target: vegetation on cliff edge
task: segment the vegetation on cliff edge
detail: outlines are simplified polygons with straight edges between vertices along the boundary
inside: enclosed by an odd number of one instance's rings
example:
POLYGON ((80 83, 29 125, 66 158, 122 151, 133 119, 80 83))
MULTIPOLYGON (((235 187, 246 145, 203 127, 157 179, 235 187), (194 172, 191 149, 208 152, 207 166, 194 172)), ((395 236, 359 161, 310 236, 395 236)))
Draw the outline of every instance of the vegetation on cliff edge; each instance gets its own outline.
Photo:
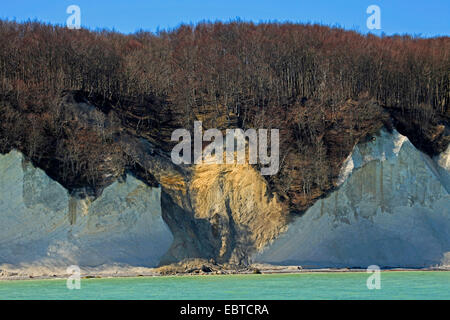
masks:
POLYGON ((22 23, 0 21, 0 152, 18 149, 57 180, 70 189, 88 186, 94 190, 112 181, 126 169, 138 170, 117 142, 117 137, 125 133, 144 138, 166 152, 171 149, 170 134, 177 127, 191 128, 194 120, 202 120, 206 128, 280 128, 281 167, 278 175, 267 178, 269 185, 292 211, 302 211, 334 187, 342 163, 356 143, 382 126, 394 127, 409 138, 417 147, 431 155, 443 151, 449 141, 448 131, 450 88, 450 37, 424 39, 407 36, 377 37, 325 26, 269 23, 254 24, 241 22, 183 25, 173 30, 156 34, 141 32, 129 35, 105 31, 74 30, 34 22, 22 23), (96 108, 85 112, 73 109, 81 103, 96 108))

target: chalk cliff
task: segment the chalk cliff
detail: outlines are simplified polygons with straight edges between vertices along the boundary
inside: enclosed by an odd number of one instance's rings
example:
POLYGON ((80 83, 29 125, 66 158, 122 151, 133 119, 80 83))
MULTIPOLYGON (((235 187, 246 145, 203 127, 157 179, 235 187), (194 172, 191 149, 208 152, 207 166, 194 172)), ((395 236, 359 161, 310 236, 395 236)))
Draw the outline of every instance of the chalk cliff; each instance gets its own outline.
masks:
POLYGON ((416 149, 407 138, 396 131, 389 133, 384 129, 368 141, 359 143, 343 165, 339 181, 340 187, 325 198, 318 201, 300 217, 290 224, 287 232, 254 256, 254 261, 285 265, 294 264, 315 267, 365 267, 374 264, 384 267, 426 267, 443 264, 450 251, 450 220, 449 171, 449 149, 433 159, 416 149))
POLYGON ((97 198, 70 192, 26 160, 20 152, 12 151, 0 157, 0 265, 18 267, 41 266, 59 268, 73 264, 88 267, 114 264, 151 267, 192 258, 212 259, 221 263, 245 264, 259 262, 280 265, 301 265, 305 267, 364 267, 375 264, 385 267, 425 267, 447 264, 450 253, 450 170, 450 148, 432 158, 416 149, 409 139, 396 131, 382 129, 376 134, 358 143, 342 166, 336 189, 327 196, 319 200, 303 214, 289 219, 276 194, 271 193, 267 183, 254 168, 248 165, 220 165, 207 163, 195 166, 188 171, 176 171, 162 158, 149 157, 143 145, 127 143, 135 151, 136 161, 152 173, 160 183, 160 187, 151 187, 129 173, 106 187, 97 198))
POLYGON ((449 237, 450 136, 449 89, 449 37, 422 39, 413 36, 367 37, 356 32, 314 25, 267 23, 255 25, 238 21, 227 23, 202 23, 157 33, 139 32, 131 35, 83 30, 79 32, 37 22, 0 21, 0 242, 0 274, 10 266, 43 265, 64 269, 69 263, 95 267, 115 263, 138 267, 175 264, 183 267, 198 260, 216 267, 244 267, 253 261, 280 264, 292 263, 315 266, 428 266, 450 262, 449 237), (234 129, 278 130, 279 143, 260 149, 256 165, 213 165, 173 162, 170 155, 179 142, 172 135, 181 128, 193 138, 192 156, 205 149, 211 140, 195 138, 197 132, 218 129, 221 133, 234 129), (260 150, 278 161, 276 175, 260 175, 264 162, 260 150))
POLYGON ((150 187, 131 175, 108 186, 97 199, 80 198, 76 195, 70 195, 66 189, 50 178, 41 170, 28 163, 18 151, 13 151, 0 157, 0 264, 25 267, 29 266, 60 267, 75 264, 81 266, 93 267, 105 264, 121 263, 129 265, 153 267, 158 265, 160 260, 172 243, 172 234, 162 218, 160 201, 161 189, 150 187))

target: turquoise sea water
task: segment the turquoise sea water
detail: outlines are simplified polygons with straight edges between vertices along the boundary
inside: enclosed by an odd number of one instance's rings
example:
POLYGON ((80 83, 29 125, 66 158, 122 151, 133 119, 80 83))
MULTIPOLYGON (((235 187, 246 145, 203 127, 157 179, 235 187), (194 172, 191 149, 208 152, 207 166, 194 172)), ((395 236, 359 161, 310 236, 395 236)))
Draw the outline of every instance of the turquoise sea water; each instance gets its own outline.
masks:
POLYGON ((352 273, 321 273, 253 275, 187 276, 92 279, 81 279, 81 290, 71 290, 67 289, 65 280, 44 280, 0 281, 0 299, 222 299, 226 300, 233 299, 450 299, 450 272, 432 272, 414 271, 410 272, 381 272, 381 290, 367 290, 366 281, 370 275, 364 272, 352 273))

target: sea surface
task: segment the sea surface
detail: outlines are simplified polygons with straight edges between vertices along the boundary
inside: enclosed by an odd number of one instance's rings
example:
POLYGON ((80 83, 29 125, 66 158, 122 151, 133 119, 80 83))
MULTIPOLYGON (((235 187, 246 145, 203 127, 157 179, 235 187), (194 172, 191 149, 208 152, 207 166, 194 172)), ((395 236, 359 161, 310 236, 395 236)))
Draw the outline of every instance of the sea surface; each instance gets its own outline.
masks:
POLYGON ((187 276, 144 277, 126 278, 81 279, 81 288, 69 290, 66 285, 66 280, 57 279, 53 280, 28 280, 0 281, 0 300, 13 299, 201 299, 222 299, 226 300, 235 299, 450 299, 450 272, 442 271, 404 271, 400 272, 381 272, 381 289, 368 290, 366 282, 370 274, 363 272, 329 273, 278 274, 187 276))

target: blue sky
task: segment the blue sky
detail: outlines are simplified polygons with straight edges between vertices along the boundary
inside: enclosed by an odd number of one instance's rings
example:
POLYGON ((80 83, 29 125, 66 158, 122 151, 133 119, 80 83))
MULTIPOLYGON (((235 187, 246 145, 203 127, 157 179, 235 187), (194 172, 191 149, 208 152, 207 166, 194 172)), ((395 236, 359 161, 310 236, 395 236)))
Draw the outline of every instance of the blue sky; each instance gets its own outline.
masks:
POLYGON ((376 34, 383 32, 389 35, 396 34, 404 34, 421 35, 427 37, 439 35, 450 35, 450 0, 286 0, 225 0, 221 1, 207 0, 130 0, 126 1, 102 0, 38 0, 15 0, 7 2, 3 0, 0 9, 0 18, 19 21, 32 20, 36 19, 54 24, 64 24, 68 16, 65 9, 70 5, 75 4, 81 8, 81 20, 82 26, 92 29, 102 28, 111 29, 125 33, 135 32, 140 29, 151 31, 176 27, 181 23, 193 23, 204 20, 216 20, 227 21, 238 17, 242 20, 258 22, 272 20, 298 22, 309 22, 335 25, 365 33, 370 32, 366 25, 366 21, 369 15, 365 12, 369 5, 378 5, 381 10, 381 31, 371 31, 376 34))

